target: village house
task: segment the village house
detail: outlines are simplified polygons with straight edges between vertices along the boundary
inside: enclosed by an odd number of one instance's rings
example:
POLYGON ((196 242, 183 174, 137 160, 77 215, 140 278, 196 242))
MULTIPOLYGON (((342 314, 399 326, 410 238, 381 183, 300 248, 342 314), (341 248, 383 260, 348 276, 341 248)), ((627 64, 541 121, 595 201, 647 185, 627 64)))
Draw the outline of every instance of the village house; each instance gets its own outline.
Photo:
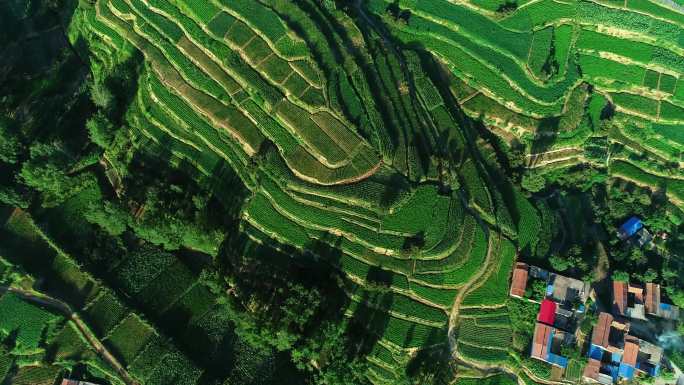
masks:
POLYGON ((637 217, 631 217, 624 223, 619 227, 618 232, 618 238, 621 240, 630 240, 640 247, 650 244, 653 238, 650 232, 643 226, 643 222, 637 217))
POLYGON ((614 314, 632 319, 647 320, 646 316, 649 315, 671 320, 679 320, 679 307, 661 302, 661 290, 660 285, 652 283, 646 283, 645 288, 640 285, 617 281, 613 281, 612 286, 613 298, 612 309, 614 314))
POLYGON ((591 343, 587 354, 589 359, 582 376, 588 381, 606 384, 612 384, 620 379, 631 380, 640 372, 650 376, 657 376, 659 372, 663 353, 663 349, 629 334, 629 323, 623 323, 616 320, 611 314, 603 312, 599 314, 598 321, 592 332, 591 343))
POLYGON ((584 305, 589 295, 590 285, 579 280, 552 273, 538 267, 518 262, 513 272, 510 291, 511 297, 524 298, 529 278, 540 280, 546 284, 544 295, 536 321, 530 356, 534 358, 565 369, 568 364, 568 358, 561 355, 562 346, 571 346, 575 344, 575 332, 578 324, 577 315, 584 312, 584 305))
POLYGON ((541 304, 536 323, 530 356, 537 359, 562 368, 566 368, 569 360, 561 355, 562 346, 573 344, 575 342, 573 334, 562 330, 556 327, 557 304, 549 299, 545 299, 541 304))
POLYGON ((510 291, 510 295, 514 297, 520 298, 524 297, 527 285, 528 275, 529 266, 522 262, 517 262, 513 273, 510 291))

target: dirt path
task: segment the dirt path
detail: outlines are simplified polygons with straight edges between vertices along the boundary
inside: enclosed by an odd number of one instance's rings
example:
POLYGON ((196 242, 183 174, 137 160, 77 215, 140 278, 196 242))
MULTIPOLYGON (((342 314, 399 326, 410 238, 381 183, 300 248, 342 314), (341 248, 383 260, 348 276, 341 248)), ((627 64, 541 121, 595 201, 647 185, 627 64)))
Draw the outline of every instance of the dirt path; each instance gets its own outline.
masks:
MULTIPOLYGON (((448 338, 450 351, 453 357, 457 357, 457 339, 455 334, 461 303, 464 297, 470 290, 472 286, 475 286, 485 273, 489 271, 489 266, 491 263, 493 251, 495 249, 494 237, 490 234, 488 242, 488 250, 483 267, 466 282, 459 291, 456 297, 450 313, 448 324, 448 338)), ((500 241, 501 234, 496 233, 497 241, 500 241)))
POLYGON ((68 304, 60 300, 41 293, 39 294, 29 291, 10 287, 2 286, 0 289, 0 294, 7 292, 11 292, 28 301, 56 309, 63 314, 74 323, 79 331, 97 353, 108 363, 112 366, 121 377, 127 385, 141 385, 133 379, 116 357, 111 354, 101 342, 92 332, 76 312, 74 312, 68 304))

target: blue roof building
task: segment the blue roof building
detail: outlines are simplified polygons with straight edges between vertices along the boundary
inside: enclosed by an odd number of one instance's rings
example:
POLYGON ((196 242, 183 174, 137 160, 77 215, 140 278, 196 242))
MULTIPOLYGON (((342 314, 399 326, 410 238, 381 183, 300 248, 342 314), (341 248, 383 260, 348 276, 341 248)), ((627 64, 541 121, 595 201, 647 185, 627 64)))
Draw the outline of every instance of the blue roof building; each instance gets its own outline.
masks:
POLYGON ((629 238, 636 234, 643 226, 642 221, 638 217, 634 216, 629 219, 619 228, 618 233, 618 237, 622 240, 629 238))

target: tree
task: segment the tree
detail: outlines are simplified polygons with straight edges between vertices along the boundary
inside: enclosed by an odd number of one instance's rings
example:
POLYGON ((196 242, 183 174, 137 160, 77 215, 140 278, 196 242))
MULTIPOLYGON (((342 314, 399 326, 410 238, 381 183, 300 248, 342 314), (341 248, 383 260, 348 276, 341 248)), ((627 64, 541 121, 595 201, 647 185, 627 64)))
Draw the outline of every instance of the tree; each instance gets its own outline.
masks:
POLYGON ((130 218, 129 214, 123 209, 116 204, 106 201, 104 203, 94 202, 89 205, 87 210, 84 214, 86 219, 90 222, 98 225, 106 232, 110 235, 115 236, 121 235, 126 230, 128 222, 130 218))
POLYGON ((21 144, 18 138, 15 134, 11 132, 7 124, 2 120, 0 120, 0 161, 7 163, 14 164, 17 162, 17 158, 19 154, 21 144))
POLYGON ((113 141, 115 132, 115 127, 100 111, 86 122, 86 127, 88 130, 91 141, 93 142, 103 149, 108 149, 113 141))
POLYGON ((634 263, 635 265, 639 266, 643 266, 648 260, 643 251, 639 248, 634 247, 631 251, 629 257, 630 261, 634 263))
POLYGON ((544 189, 545 185, 546 185, 546 181, 544 177, 536 173, 525 174, 522 178, 522 187, 528 191, 534 193, 538 192, 544 189))
POLYGON ((536 300, 542 300, 545 296, 547 287, 545 282, 541 280, 537 279, 532 282, 531 287, 526 291, 526 297, 536 300))
POLYGON ((629 282, 630 278, 629 274, 623 271, 618 270, 613 272, 612 276, 612 280, 622 282, 629 282))
POLYGON ((95 176, 89 173, 84 173, 72 176, 66 174, 74 161, 59 141, 49 144, 37 142, 30 147, 30 159, 22 165, 19 175, 21 181, 28 186, 42 193, 42 206, 47 207, 54 207, 80 191, 96 182, 95 176))
POLYGON ((96 106, 104 110, 109 110, 112 106, 114 98, 111 92, 103 83, 99 82, 94 82, 91 86, 90 91, 91 99, 96 106))
POLYGON ((552 255, 549 259, 549 261, 554 270, 561 271, 561 272, 567 270, 570 266, 570 262, 565 258, 559 255, 552 255))
POLYGON ((22 194, 16 191, 15 188, 8 186, 0 186, 0 202, 13 207, 18 207, 24 209, 28 208, 29 204, 29 198, 24 194, 22 194))

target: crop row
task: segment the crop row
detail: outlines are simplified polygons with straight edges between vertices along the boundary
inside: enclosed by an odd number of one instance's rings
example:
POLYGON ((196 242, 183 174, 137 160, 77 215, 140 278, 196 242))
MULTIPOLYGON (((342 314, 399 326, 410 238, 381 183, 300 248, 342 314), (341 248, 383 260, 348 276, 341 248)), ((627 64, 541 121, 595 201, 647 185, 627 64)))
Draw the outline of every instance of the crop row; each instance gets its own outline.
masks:
POLYGON ((83 310, 84 315, 88 322, 89 326, 95 333, 98 337, 102 338, 120 321, 127 315, 127 309, 118 299, 115 294, 108 289, 101 289, 97 298, 83 310))
POLYGON ((482 228, 475 226, 475 236, 471 248, 467 249, 467 257, 466 262, 457 268, 445 272, 440 274, 419 274, 414 277, 429 284, 455 286, 460 285, 468 281, 476 271, 482 268, 488 250, 487 236, 482 228))
MULTIPOLYGON (((576 68, 569 67, 562 81, 558 83, 554 83, 549 86, 541 86, 533 82, 526 74, 518 62, 489 47, 478 45, 472 40, 448 28, 412 15, 411 28, 417 36, 417 39, 426 43, 430 47, 434 40, 442 40, 448 43, 451 49, 436 49, 438 54, 449 58, 452 63, 471 75, 479 81, 487 82, 479 76, 478 68, 482 64, 475 64, 474 61, 483 62, 492 67, 507 69, 505 76, 528 95, 544 103, 556 103, 565 96, 566 92, 575 82, 579 76, 576 68), (474 58, 461 63, 457 63, 455 51, 462 51, 461 56, 468 56, 474 58)), ((487 87, 492 91, 499 93, 508 90, 514 91, 510 95, 517 92, 512 90, 511 86, 504 78, 500 70, 497 74, 492 73, 500 84, 506 84, 506 90, 500 90, 496 87, 487 87)), ((526 50, 523 62, 527 62, 527 52, 526 50)), ((533 103, 530 99, 523 106, 533 103)), ((508 91, 507 93, 501 97, 508 99, 508 91)), ((521 99, 518 97, 510 100, 521 99)))
POLYGON ((466 343, 458 343, 458 349, 459 353, 465 358, 471 360, 483 362, 493 363, 505 361, 508 356, 507 350, 496 349, 492 349, 473 345, 466 343))
POLYGON ((261 32, 276 48, 280 54, 289 58, 308 56, 309 52, 305 42, 298 38, 294 40, 291 36, 294 32, 287 29, 278 15, 271 9, 256 1, 248 0, 217 0, 221 7, 230 11, 241 18, 251 26, 261 32))
POLYGON ((500 25, 505 28, 520 31, 530 31, 539 26, 552 24, 562 19, 573 20, 576 14, 576 3, 571 3, 559 2, 552 0, 542 0, 538 1, 532 1, 524 7, 520 7, 522 4, 518 2, 519 8, 511 15, 500 21, 500 25))
POLYGON ((650 35, 666 40, 671 40, 673 36, 679 36, 681 29, 677 25, 639 13, 631 12, 627 10, 605 7, 593 2, 583 0, 578 2, 578 20, 581 22, 596 25, 606 25, 650 35))
POLYGON ((289 215, 310 226, 314 226, 326 229, 336 229, 341 230, 359 240, 373 246, 395 250, 403 250, 405 242, 403 237, 377 232, 355 225, 343 220, 333 213, 315 207, 303 205, 294 200, 291 196, 282 191, 278 185, 270 180, 264 180, 262 185, 273 201, 280 207, 287 211, 289 215))
POLYGON ((427 286, 422 285, 416 282, 411 282, 411 291, 418 296, 424 299, 433 303, 447 307, 451 307, 459 290, 456 289, 447 289, 435 288, 427 286))
POLYGON ((621 82, 637 86, 641 85, 645 74, 645 69, 635 65, 627 65, 593 55, 581 53, 579 56, 579 64, 582 69, 584 75, 593 78, 599 78, 611 80, 615 79, 621 82))
POLYGON ((625 93, 612 93, 611 96, 615 104, 630 111, 632 111, 655 118, 657 116, 658 108, 658 101, 635 94, 625 93))
POLYGON ((508 296, 508 288, 510 275, 516 255, 516 250, 514 245, 506 239, 502 239, 500 247, 500 259, 492 265, 496 270, 491 273, 485 282, 480 286, 471 292, 467 294, 463 301, 462 305, 478 305, 483 304, 488 305, 501 304, 505 302, 508 296))
POLYGON ((475 319, 469 318, 460 318, 458 334, 460 341, 464 341, 469 344, 485 347, 485 346, 502 348, 510 345, 512 338, 512 330, 508 327, 498 327, 488 326, 484 327, 477 323, 475 319))
POLYGON ((413 195, 391 214, 386 216, 382 222, 382 229, 412 234, 423 232, 424 234, 425 248, 427 249, 438 242, 443 238, 449 212, 450 198, 439 194, 436 187, 430 185, 426 185, 418 188, 413 195))
POLYGON ((554 26, 551 26, 534 32, 530 50, 529 57, 527 62, 530 69, 534 75, 540 78, 545 78, 550 69, 545 68, 548 59, 551 53, 551 46, 553 43, 554 26))
POLYGON ((128 364, 132 362, 136 356, 145 346, 148 341, 154 334, 154 330, 136 315, 132 313, 110 331, 104 341, 114 352, 123 363, 128 364))
POLYGON ((612 162, 611 161, 610 170, 611 174, 629 179, 641 184, 647 185, 653 189, 665 188, 668 195, 671 195, 680 201, 684 201, 684 181, 666 178, 651 174, 650 174, 627 162, 617 160, 612 162))
MULTIPOLYGON (((444 310, 429 306, 404 295, 390 292, 384 298, 383 302, 372 306, 384 310, 388 310, 405 316, 424 320, 437 323, 446 323, 447 316, 444 310)), ((354 295, 364 298, 370 298, 372 292, 367 292, 366 290, 359 288, 354 295)))
POLYGON ((460 171, 464 181, 466 190, 472 202, 480 208, 486 213, 491 213, 493 209, 490 196, 486 186, 479 173, 474 162, 471 160, 464 163, 460 171))
POLYGON ((446 257, 439 259, 418 259, 416 262, 415 271, 419 273, 428 272, 452 270, 467 261, 472 246, 473 238, 477 225, 475 218, 471 215, 467 214, 460 229, 453 229, 456 234, 458 243, 454 249, 446 257))
POLYGON ((239 54, 234 51, 226 44, 223 36, 211 35, 211 31, 207 32, 200 27, 197 22, 185 14, 165 0, 148 0, 148 2, 164 12, 182 28, 189 38, 221 60, 224 68, 230 69, 231 75, 236 77, 242 83, 247 83, 256 91, 253 91, 270 104, 275 105, 282 97, 282 93, 269 83, 253 68, 242 59, 239 54))
POLYGON ((58 316, 41 307, 34 305, 23 300, 18 295, 8 292, 0 297, 0 330, 6 333, 11 333, 18 330, 15 340, 18 348, 27 351, 31 351, 39 347, 43 337, 43 331, 49 322, 56 320, 58 316))

